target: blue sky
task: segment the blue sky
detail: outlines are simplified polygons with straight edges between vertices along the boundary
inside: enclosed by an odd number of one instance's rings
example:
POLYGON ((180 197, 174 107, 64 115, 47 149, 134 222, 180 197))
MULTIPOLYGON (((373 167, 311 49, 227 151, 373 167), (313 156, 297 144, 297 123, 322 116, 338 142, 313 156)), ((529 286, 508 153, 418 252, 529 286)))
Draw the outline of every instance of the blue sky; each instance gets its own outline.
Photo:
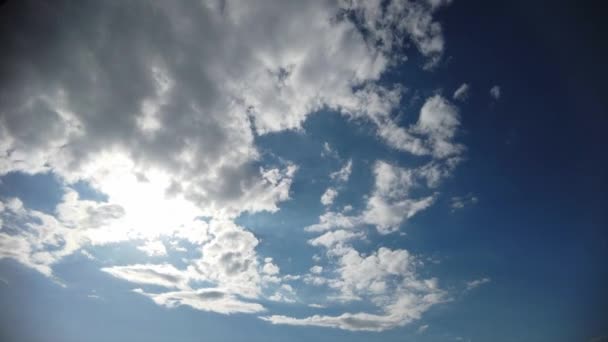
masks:
POLYGON ((0 337, 7 341, 446 341, 606 341, 608 296, 607 167, 604 149, 607 101, 603 95, 606 55, 597 8, 558 2, 421 1, 392 1, 360 2, 223 1, 160 3, 58 2, 51 7, 34 2, 9 1, 0 7, 0 36, 6 52, 0 55, 0 337))

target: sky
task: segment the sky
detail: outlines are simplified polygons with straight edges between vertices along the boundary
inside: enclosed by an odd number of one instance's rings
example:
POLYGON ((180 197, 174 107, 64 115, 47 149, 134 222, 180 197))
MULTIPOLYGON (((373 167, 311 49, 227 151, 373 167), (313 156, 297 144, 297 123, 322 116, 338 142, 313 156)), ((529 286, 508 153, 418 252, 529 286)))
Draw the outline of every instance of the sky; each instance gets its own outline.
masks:
POLYGON ((0 341, 103 341, 608 341, 608 163, 605 150, 608 104, 604 85, 608 72, 600 3, 453 0, 287 1, 12 1, 0 4, 0 341))

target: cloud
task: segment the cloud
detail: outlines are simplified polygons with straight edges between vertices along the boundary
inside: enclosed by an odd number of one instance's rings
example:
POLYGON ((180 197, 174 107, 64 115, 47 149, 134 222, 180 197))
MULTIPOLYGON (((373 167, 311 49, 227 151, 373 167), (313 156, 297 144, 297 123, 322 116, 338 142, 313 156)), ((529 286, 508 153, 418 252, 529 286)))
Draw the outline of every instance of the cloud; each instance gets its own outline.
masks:
POLYGON ((323 271, 323 267, 318 265, 314 265, 316 266, 311 267, 310 272, 314 274, 319 274, 323 271))
POLYGON ((328 157, 339 158, 339 157, 338 153, 334 150, 328 142, 324 142, 323 147, 321 154, 322 157, 328 157))
POLYGON ((384 310, 378 313, 367 313, 363 312, 353 313, 345 313, 336 316, 322 315, 315 315, 303 318, 299 318, 282 315, 261 316, 260 318, 273 324, 281 324, 301 326, 314 326, 343 329, 353 331, 374 331, 378 332, 402 326, 420 318, 421 314, 432 306, 443 301, 443 296, 442 292, 438 291, 427 285, 418 286, 417 291, 411 292, 400 292, 395 301, 386 305, 384 310))
POLYGON ((467 206, 476 204, 479 200, 477 196, 476 196, 471 193, 468 194, 464 196, 455 196, 450 199, 450 206, 453 212, 457 210, 462 209, 467 206))
MULTIPOLYGON (((83 181, 108 197, 108 203, 96 205, 88 201, 65 199, 54 217, 68 228, 87 226, 87 237, 94 245, 141 237, 148 239, 172 232, 202 216, 230 219, 244 212, 277 211, 281 202, 286 201, 297 166, 287 162, 265 165, 255 143, 255 136, 282 130, 299 129, 309 114, 324 108, 382 123, 377 127, 393 127, 388 115, 398 104, 400 89, 386 89, 375 84, 391 63, 402 59, 408 37, 422 54, 435 62, 443 52, 443 39, 440 25, 432 17, 440 3, 392 1, 380 12, 380 2, 254 2, 238 5, 229 1, 220 6, 213 2, 169 4, 138 2, 107 4, 93 2, 74 6, 59 0, 52 11, 42 11, 38 5, 26 1, 8 4, 14 14, 0 32, 5 45, 0 60, 0 71, 4 76, 0 86, 0 175, 15 171, 31 174, 49 172, 67 184, 83 181), (72 35, 74 25, 78 25, 80 34, 72 35), (350 13, 362 20, 354 20, 344 13, 350 13)), ((23 247, 23 255, 30 244, 6 237, 6 244, 23 247)), ((338 177, 346 181, 350 162, 338 177)), ((52 263, 35 263, 41 271, 52 263)))
POLYGON ((500 99, 501 95, 501 90, 500 86, 496 85, 490 89, 490 95, 496 100, 500 99))
POLYGON ((323 205, 328 206, 332 204, 333 204, 334 200, 338 194, 338 192, 336 189, 329 187, 323 194, 320 200, 323 205))
POLYGON ((256 313, 265 311, 264 307, 257 303, 248 302, 241 299, 220 289, 211 288, 205 289, 168 292, 158 294, 145 292, 141 289, 135 289, 134 292, 145 296, 153 300, 156 304, 170 308, 174 308, 180 306, 189 306, 197 310, 215 312, 223 314, 246 313, 256 313))
POLYGON ((331 248, 335 246, 335 245, 339 245, 351 239, 360 238, 364 236, 364 234, 360 232, 356 232, 341 230, 337 230, 335 231, 327 232, 320 236, 316 238, 309 240, 309 243, 314 246, 322 246, 326 248, 331 248))
POLYGON ((149 256, 163 256, 167 255, 167 252, 165 246, 162 241, 146 241, 145 245, 139 246, 137 248, 145 253, 149 256))
MULTIPOLYGON (((402 128, 391 115, 400 106, 404 87, 378 85, 386 71, 404 60, 414 46, 424 58, 425 68, 439 64, 445 45, 441 25, 433 19, 436 11, 450 1, 379 1, 285 2, 285 1, 151 3, 142 1, 107 3, 88 1, 75 5, 68 1, 54 2, 52 11, 31 1, 9 3, 12 15, 0 28, 3 50, 0 60, 0 173, 50 174, 66 187, 64 196, 51 215, 26 208, 16 199, 1 202, 0 258, 11 258, 50 277, 54 263, 84 247, 130 240, 147 242, 138 248, 151 255, 167 254, 160 237, 191 243, 197 256, 183 260, 186 268, 150 263, 105 266, 102 271, 129 282, 166 288, 157 293, 133 290, 165 307, 189 306, 195 309, 223 313, 257 313, 265 310, 259 300, 296 301, 296 293, 273 260, 262 260, 256 250, 260 241, 253 233, 233 222, 241 213, 275 212, 288 199, 298 166, 286 160, 269 161, 255 144, 262 135, 288 130, 302 130, 302 124, 312 113, 330 111, 374 125, 377 136, 394 149, 433 159, 422 167, 409 170, 382 161, 374 164, 374 188, 359 216, 328 212, 306 230, 323 234, 310 239, 310 244, 325 249, 332 259, 321 277, 338 300, 366 299, 378 309, 372 313, 345 313, 341 315, 298 318, 271 315, 264 318, 275 323, 328 326, 352 330, 378 331, 404 325, 414 320, 444 297, 434 280, 422 280, 414 273, 408 251, 380 248, 367 256, 354 249, 349 242, 367 236, 360 228, 369 223, 382 233, 395 232, 401 223, 432 204, 436 195, 413 196, 410 188, 433 187, 450 174, 465 148, 455 141, 461 123, 457 108, 438 94, 425 100, 415 124, 402 128), (106 203, 81 199, 70 186, 82 181, 107 197, 106 203)), ((351 159, 339 171, 329 174, 337 189, 350 179, 351 159)), ((335 193, 325 199, 330 205, 335 193)), ((333 153, 328 143, 324 152, 333 153)))
POLYGON ((384 161, 378 161, 373 165, 374 185, 371 193, 367 199, 365 209, 359 214, 347 214, 330 211, 323 213, 319 218, 318 223, 305 227, 307 232, 321 232, 336 229, 354 229, 366 224, 374 225, 380 233, 387 234, 397 231, 401 224, 433 204, 437 195, 433 189, 439 186, 443 179, 451 176, 453 169, 460 163, 460 158, 456 157, 445 160, 430 162, 414 168, 403 168, 384 161))
POLYGON ((22 202, 17 197, 1 201, 0 220, 1 224, 0 241, 0 258, 11 258, 48 276, 52 277, 52 266, 63 258, 74 253, 83 246, 95 240, 95 236, 90 234, 91 231, 103 231, 101 226, 119 219, 123 214, 120 208, 102 203, 79 200, 74 192, 68 191, 60 204, 56 207, 57 217, 24 207, 22 202), (65 210, 68 206, 72 210, 65 210))
POLYGON ((480 286, 488 283, 491 282, 491 279, 486 277, 484 278, 482 278, 474 280, 467 282, 466 287, 467 291, 473 290, 474 289, 480 286))
POLYGON ((460 121, 457 108, 439 95, 428 98, 421 109, 419 119, 414 130, 422 133, 428 136, 428 142, 433 155, 439 158, 443 158, 461 153, 463 149, 462 145, 451 142, 460 126, 460 121))
MULTIPOLYGON (((437 159, 452 158, 464 153, 464 146, 454 141, 460 125, 460 118, 456 107, 440 95, 435 95, 426 99, 420 110, 418 121, 409 127, 405 128, 398 126, 389 118, 382 114, 374 115, 373 120, 378 127, 378 134, 390 146, 398 150, 409 152, 418 156, 430 155, 437 159)), ((390 101, 398 103, 398 93, 391 96, 396 98, 390 101)), ((386 113, 386 110, 380 110, 379 113, 386 113)))
POLYGON ((352 159, 349 159, 347 163, 339 170, 330 174, 330 179, 335 180, 342 182, 347 182, 349 178, 352 171, 352 159))
POLYGON ((340 213, 330 211, 323 214, 319 217, 319 223, 311 225, 306 227, 305 230, 309 232, 320 232, 336 228, 342 228, 351 229, 362 223, 359 217, 352 216, 348 216, 340 213))
POLYGON ((453 97, 456 100, 462 101, 466 101, 468 98, 470 94, 470 87, 467 83, 463 83, 462 85, 458 87, 456 91, 454 92, 453 97))
POLYGON ((363 214, 363 219, 366 223, 375 225, 380 233, 387 234, 396 231, 402 222, 430 206, 434 200, 434 195, 426 196, 418 198, 410 198, 410 190, 414 187, 420 186, 416 180, 417 175, 415 170, 404 169, 385 162, 377 162, 374 166, 375 184, 373 193, 368 200, 366 208, 363 214))
POLYGON ((101 270, 115 277, 131 282, 139 284, 156 285, 161 287, 187 289, 189 288, 188 283, 189 280, 185 272, 177 269, 173 265, 167 264, 136 264, 138 265, 120 266, 115 266, 102 268, 101 270))
POLYGON ((279 267, 273 263, 273 258, 265 258, 261 261, 255 249, 258 243, 257 238, 250 232, 230 221, 222 220, 211 220, 204 226, 205 232, 209 237, 200 244, 200 256, 192 259, 182 260, 188 264, 184 270, 169 264, 143 264, 106 267, 101 269, 113 276, 133 283, 151 285, 180 290, 156 293, 138 292, 152 298, 157 304, 169 307, 188 305, 198 310, 211 311, 222 313, 245 312, 256 312, 264 310, 262 306, 254 302, 263 297, 276 301, 294 302, 296 297, 295 291, 290 285, 283 283, 279 267), (212 298, 207 288, 196 288, 201 284, 212 284, 215 288, 221 289, 222 297, 212 298))
POLYGON ((391 1, 386 4, 379 0, 359 1, 345 2, 350 6, 346 7, 356 16, 369 33, 368 40, 380 46, 384 51, 399 50, 404 49, 404 35, 409 38, 423 55, 429 57, 425 67, 432 67, 438 63, 444 50, 444 42, 441 25, 433 20, 432 13, 442 6, 447 5, 450 1, 434 1, 422 2, 400 1, 391 1), (392 27, 390 31, 385 28, 392 27))
POLYGON ((427 324, 419 326, 418 330, 417 328, 417 333, 421 334, 425 332, 427 329, 428 331, 429 326, 430 325, 427 324))

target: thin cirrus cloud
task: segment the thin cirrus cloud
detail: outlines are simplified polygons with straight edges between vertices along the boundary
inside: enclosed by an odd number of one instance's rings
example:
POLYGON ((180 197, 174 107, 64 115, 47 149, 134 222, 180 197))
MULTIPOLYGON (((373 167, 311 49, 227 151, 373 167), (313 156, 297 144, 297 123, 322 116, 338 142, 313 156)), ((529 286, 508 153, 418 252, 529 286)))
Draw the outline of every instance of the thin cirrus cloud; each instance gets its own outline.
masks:
MULTIPOLYGON (((10 258, 55 280, 54 265, 79 250, 126 241, 139 243, 138 250, 152 258, 149 263, 106 265, 100 271, 136 286, 155 286, 155 290, 137 288, 132 291, 164 307, 184 306, 223 314, 250 313, 274 324, 306 325, 355 330, 380 331, 406 325, 448 297, 436 279, 418 275, 416 258, 406 250, 379 247, 367 255, 357 250, 354 244, 370 235, 370 228, 383 235, 397 232, 404 223, 433 204, 441 181, 450 176, 467 149, 456 140, 461 124, 458 108, 440 94, 425 98, 414 123, 404 128, 391 114, 400 104, 405 88, 378 82, 391 66, 404 60, 410 42, 425 59, 424 68, 434 68, 441 60, 445 44, 441 27, 433 13, 451 1, 377 1, 357 2, 287 2, 283 1, 213 2, 86 2, 74 7, 63 1, 43 5, 24 2, 17 13, 0 24, 0 39, 5 42, 0 61, 0 173, 53 174, 63 186, 64 196, 50 214, 27 208, 18 198, 0 201, 0 258, 10 258), (426 163, 410 168, 383 159, 371 163, 373 187, 359 210, 336 212, 328 209, 347 185, 355 162, 350 158, 327 178, 333 183, 319 199, 326 206, 317 223, 306 227, 309 247, 318 251, 325 264, 302 274, 284 274, 276 261, 258 254, 259 238, 234 220, 244 213, 275 212, 291 197, 292 184, 301 166, 287 160, 268 161, 256 144, 256 137, 289 130, 301 130, 308 116, 325 108, 370 126, 380 141, 397 152, 425 158, 426 163), (315 309, 358 300, 369 302, 376 311, 295 317, 267 312, 264 301, 304 304, 315 309), (297 294, 299 286, 311 286, 326 294, 328 302, 308 303, 297 294), (73 184, 84 182, 108 198, 103 202, 80 198, 73 184), (195 252, 179 268, 160 258, 177 249, 195 252)), ((327 143, 324 154, 334 153, 327 143)))

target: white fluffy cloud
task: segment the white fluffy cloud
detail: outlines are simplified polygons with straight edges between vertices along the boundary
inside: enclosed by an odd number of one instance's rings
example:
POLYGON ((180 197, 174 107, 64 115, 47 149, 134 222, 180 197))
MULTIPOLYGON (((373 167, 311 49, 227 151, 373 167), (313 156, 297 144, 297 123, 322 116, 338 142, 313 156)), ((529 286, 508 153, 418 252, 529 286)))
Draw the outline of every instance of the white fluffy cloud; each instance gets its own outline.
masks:
POLYGON ((412 188, 420 186, 417 180, 419 176, 416 170, 405 169, 383 162, 377 162, 374 167, 375 181, 375 186, 372 194, 367 203, 367 208, 363 214, 363 218, 366 223, 375 225, 380 233, 386 234, 396 231, 404 220, 410 218, 420 211, 425 209, 433 203, 434 199, 434 195, 415 198, 410 197, 410 192, 412 188))
POLYGON ((334 188, 331 187, 326 189, 326 190, 322 195, 320 200, 323 205, 327 206, 332 205, 334 201, 338 194, 338 191, 334 188))
POLYGON ((378 311, 374 313, 361 312, 355 313, 345 313, 335 316, 321 315, 299 318, 282 315, 263 316, 259 318, 275 324, 328 327, 356 331, 381 331, 405 325, 420 318, 423 313, 433 306, 446 300, 446 293, 438 287, 436 279, 421 279, 416 276, 411 258, 408 252, 404 250, 392 250, 382 247, 372 254, 366 257, 351 248, 339 258, 338 278, 328 279, 329 285, 338 290, 340 300, 348 301, 363 298, 368 298, 378 307, 378 311))
MULTIPOLYGON (((378 128, 378 134, 390 147, 421 156, 428 155, 438 159, 454 158, 464 151, 464 147, 454 141, 460 125, 460 119, 457 108, 446 99, 439 95, 428 97, 420 110, 418 121, 414 124, 407 128, 401 127, 385 116, 386 110, 379 110, 372 118, 378 128)), ((398 103, 399 93, 391 95, 393 102, 398 103)))
POLYGON ((329 211, 323 214, 319 218, 320 222, 306 227, 305 230, 311 232, 321 232, 332 229, 341 228, 351 229, 362 223, 361 222, 360 218, 355 216, 349 216, 339 213, 329 211))
POLYGON ((2 201, 0 207, 0 221, 2 225, 0 232, 0 258, 11 258, 48 276, 52 276, 52 265, 81 248, 84 244, 91 243, 95 237, 88 233, 92 231, 99 232, 105 231, 101 226, 119 219, 124 214, 120 209, 111 205, 89 201, 80 201, 73 192, 68 192, 57 209, 57 216, 26 208, 20 200, 15 198, 2 201), (68 207, 74 209, 68 211, 63 207, 68 207))

